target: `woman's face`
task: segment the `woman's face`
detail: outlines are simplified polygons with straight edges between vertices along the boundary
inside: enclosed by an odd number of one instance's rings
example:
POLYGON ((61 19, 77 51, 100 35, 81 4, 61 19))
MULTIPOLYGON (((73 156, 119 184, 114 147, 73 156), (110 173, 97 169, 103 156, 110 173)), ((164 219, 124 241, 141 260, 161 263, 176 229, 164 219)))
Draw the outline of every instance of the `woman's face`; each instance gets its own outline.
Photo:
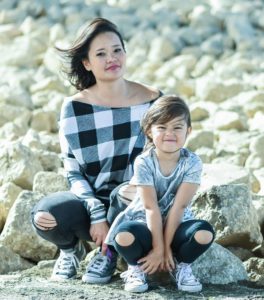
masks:
POLYGON ((125 70, 126 54, 122 46, 119 36, 112 32, 106 32, 98 35, 94 38, 90 45, 90 48, 88 52, 88 58, 83 61, 84 66, 88 71, 92 71, 97 81, 109 81, 117 79, 123 76, 125 70))

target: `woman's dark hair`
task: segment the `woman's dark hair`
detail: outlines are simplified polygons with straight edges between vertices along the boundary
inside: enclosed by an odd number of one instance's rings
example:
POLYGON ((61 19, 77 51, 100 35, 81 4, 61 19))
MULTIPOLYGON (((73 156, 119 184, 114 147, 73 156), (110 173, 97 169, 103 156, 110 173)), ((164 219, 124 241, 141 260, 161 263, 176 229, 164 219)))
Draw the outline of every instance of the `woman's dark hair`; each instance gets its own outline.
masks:
POLYGON ((188 128, 191 127, 191 120, 190 111, 187 105, 184 100, 177 96, 171 95, 166 95, 161 97, 157 100, 154 103, 147 112, 144 117, 141 123, 142 129, 148 140, 145 149, 154 144, 149 134, 150 129, 153 124, 164 124, 168 122, 177 117, 182 116, 186 122, 188 128))
POLYGON ((78 90, 83 90, 95 84, 96 80, 93 73, 91 71, 87 71, 83 65, 83 60, 89 58, 87 57, 90 47, 91 43, 96 36, 102 33, 108 32, 112 32, 116 34, 119 38, 123 48, 125 50, 124 42, 122 36, 118 30, 117 26, 108 20, 103 18, 96 18, 89 24, 84 29, 79 37, 75 41, 71 47, 67 49, 61 49, 57 47, 56 48, 62 55, 66 59, 69 64, 69 69, 64 71, 67 75, 71 84, 78 90))

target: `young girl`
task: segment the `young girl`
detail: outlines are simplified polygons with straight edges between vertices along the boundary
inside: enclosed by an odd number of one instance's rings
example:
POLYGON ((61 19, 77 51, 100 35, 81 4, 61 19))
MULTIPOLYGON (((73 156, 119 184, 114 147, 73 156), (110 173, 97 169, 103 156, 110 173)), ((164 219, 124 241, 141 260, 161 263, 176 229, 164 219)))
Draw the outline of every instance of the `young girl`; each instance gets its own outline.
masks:
POLYGON ((148 149, 136 158, 134 166, 134 175, 129 183, 137 187, 137 195, 130 205, 118 215, 111 227, 105 242, 113 246, 128 263, 128 271, 120 275, 125 279, 125 290, 132 292, 143 292, 147 290, 146 274, 151 274, 160 269, 169 271, 176 283, 179 290, 194 292, 201 291, 202 286, 192 273, 190 264, 209 248, 213 241, 214 232, 210 224, 202 220, 195 220, 190 210, 190 203, 200 184, 202 165, 200 158, 195 154, 183 147, 188 135, 191 131, 191 122, 189 109, 183 100, 175 96, 163 96, 152 105, 142 122, 142 128, 148 140, 148 149))

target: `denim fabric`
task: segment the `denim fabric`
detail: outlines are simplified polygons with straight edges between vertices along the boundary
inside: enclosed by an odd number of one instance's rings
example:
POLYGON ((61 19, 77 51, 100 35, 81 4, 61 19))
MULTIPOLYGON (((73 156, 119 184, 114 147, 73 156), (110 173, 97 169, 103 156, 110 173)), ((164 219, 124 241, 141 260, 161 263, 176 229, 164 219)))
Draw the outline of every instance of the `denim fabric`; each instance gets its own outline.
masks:
POLYGON ((89 214, 86 209, 84 200, 79 198, 71 192, 57 192, 44 197, 38 202, 32 210, 31 215, 32 223, 36 231, 42 238, 55 244, 58 248, 63 249, 68 249, 74 247, 78 240, 79 239, 92 241, 89 234, 90 224, 90 219, 89 214), (50 230, 42 230, 36 227, 34 223, 34 218, 35 214, 40 211, 48 212, 53 215, 57 222, 57 226, 50 230))
MULTIPOLYGON (((202 230, 207 230, 214 235, 214 231, 211 225, 207 221, 201 220, 187 220, 189 221, 182 222, 176 231, 171 246, 173 254, 179 264, 181 262, 187 263, 191 263, 194 261, 209 248, 213 241, 213 240, 208 244, 200 244, 195 240, 194 236, 197 231, 202 230)), ((147 255, 152 248, 152 238, 151 233, 145 223, 133 221, 129 221, 123 223, 118 226, 115 232, 115 235, 121 232, 128 232, 134 235, 135 239, 133 243, 129 246, 123 247, 119 245, 115 240, 114 242, 114 246, 117 252, 126 260, 128 264, 132 265, 136 265, 138 260, 139 259, 147 255)))

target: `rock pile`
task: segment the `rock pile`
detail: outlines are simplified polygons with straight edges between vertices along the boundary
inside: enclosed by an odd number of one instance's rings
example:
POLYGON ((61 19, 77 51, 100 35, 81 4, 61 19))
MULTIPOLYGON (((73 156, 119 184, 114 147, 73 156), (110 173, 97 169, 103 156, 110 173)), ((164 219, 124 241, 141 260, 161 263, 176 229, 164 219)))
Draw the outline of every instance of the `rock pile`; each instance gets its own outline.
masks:
POLYGON ((53 45, 64 47, 71 43, 83 24, 98 16, 109 18, 120 27, 126 41, 127 55, 127 78, 158 87, 165 93, 180 94, 190 105, 193 122, 193 132, 188 141, 187 146, 201 156, 204 163, 203 183, 194 200, 194 210, 197 216, 209 220, 216 230, 216 244, 196 262, 194 268, 203 282, 226 283, 249 278, 263 284, 264 280, 264 153, 264 8, 264 2, 259 0, 214 1, 210 0, 145 0, 98 0, 82 1, 56 0, 34 1, 2 0, 0 4, 0 71, 1 77, 0 100, 0 246, 1 274, 15 270, 28 268, 41 260, 54 258, 57 248, 37 236, 30 225, 30 209, 42 195, 56 191, 68 189, 62 170, 57 122, 61 104, 64 97, 74 93, 61 72, 61 64, 53 45))

